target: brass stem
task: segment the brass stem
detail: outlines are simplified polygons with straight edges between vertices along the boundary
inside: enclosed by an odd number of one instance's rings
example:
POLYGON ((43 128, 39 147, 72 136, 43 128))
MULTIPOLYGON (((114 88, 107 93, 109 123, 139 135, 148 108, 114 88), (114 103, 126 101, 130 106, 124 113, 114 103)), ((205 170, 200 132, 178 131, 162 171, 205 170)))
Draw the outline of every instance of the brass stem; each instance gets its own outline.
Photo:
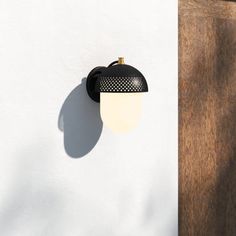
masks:
POLYGON ((124 57, 119 57, 118 60, 118 64, 124 64, 124 57))

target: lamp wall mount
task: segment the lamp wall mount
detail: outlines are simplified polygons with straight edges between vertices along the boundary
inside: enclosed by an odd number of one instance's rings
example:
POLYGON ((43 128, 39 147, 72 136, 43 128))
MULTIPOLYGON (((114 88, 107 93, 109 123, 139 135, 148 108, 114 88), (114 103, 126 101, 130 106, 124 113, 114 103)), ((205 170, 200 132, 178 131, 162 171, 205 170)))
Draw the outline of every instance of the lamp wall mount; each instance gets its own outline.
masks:
POLYGON ((102 73, 102 71, 106 69, 106 67, 99 66, 95 68, 88 74, 86 82, 86 86, 87 92, 90 98, 94 101, 98 103, 100 102, 100 93, 95 90, 97 81, 98 81, 99 77, 102 73))

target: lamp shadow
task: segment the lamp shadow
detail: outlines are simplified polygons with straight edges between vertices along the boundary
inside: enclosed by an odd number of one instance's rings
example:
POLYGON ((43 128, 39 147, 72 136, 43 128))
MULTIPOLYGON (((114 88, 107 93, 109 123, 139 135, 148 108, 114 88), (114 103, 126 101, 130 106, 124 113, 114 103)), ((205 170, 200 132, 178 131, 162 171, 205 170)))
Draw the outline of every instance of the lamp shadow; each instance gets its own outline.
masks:
POLYGON ((88 96, 86 88, 86 78, 83 78, 81 84, 74 88, 65 100, 60 111, 58 122, 58 127, 64 134, 64 147, 67 154, 71 157, 76 158, 80 158, 84 156, 90 152, 94 147, 98 141, 100 137, 102 130, 103 125, 102 121, 100 117, 100 108, 99 104, 95 102, 88 96))

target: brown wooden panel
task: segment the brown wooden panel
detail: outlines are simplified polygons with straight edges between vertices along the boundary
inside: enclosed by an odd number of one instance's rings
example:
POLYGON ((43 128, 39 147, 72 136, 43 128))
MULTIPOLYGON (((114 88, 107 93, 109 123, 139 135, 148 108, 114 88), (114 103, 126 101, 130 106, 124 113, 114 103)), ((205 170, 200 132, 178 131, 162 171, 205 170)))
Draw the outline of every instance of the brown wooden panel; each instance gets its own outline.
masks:
POLYGON ((226 19, 236 19, 236 7, 235 0, 228 1, 216 0, 179 0, 179 13, 183 16, 197 16, 214 17, 226 19))
POLYGON ((179 22, 179 235, 182 236, 206 236, 236 236, 236 21, 230 15, 229 19, 219 17, 188 15, 180 13, 179 22))

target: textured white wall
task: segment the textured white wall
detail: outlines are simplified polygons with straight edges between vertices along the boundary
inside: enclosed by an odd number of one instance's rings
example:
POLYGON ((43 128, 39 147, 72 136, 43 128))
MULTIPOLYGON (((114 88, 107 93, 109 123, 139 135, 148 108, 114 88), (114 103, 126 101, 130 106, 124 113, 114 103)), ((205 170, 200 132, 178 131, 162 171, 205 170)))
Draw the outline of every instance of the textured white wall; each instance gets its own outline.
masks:
POLYGON ((177 1, 169 0, 149 0, 145 1, 129 0, 124 1, 110 0, 0 0, 0 7, 0 137, 0 236, 158 236, 177 236, 177 12, 177 1), (98 65, 106 65, 119 56, 125 56, 126 62, 138 68, 147 78, 150 92, 145 95, 143 116, 138 128, 127 135, 116 135, 102 125, 98 115, 99 107, 89 99, 85 91, 84 83, 77 87, 92 68, 98 65))

